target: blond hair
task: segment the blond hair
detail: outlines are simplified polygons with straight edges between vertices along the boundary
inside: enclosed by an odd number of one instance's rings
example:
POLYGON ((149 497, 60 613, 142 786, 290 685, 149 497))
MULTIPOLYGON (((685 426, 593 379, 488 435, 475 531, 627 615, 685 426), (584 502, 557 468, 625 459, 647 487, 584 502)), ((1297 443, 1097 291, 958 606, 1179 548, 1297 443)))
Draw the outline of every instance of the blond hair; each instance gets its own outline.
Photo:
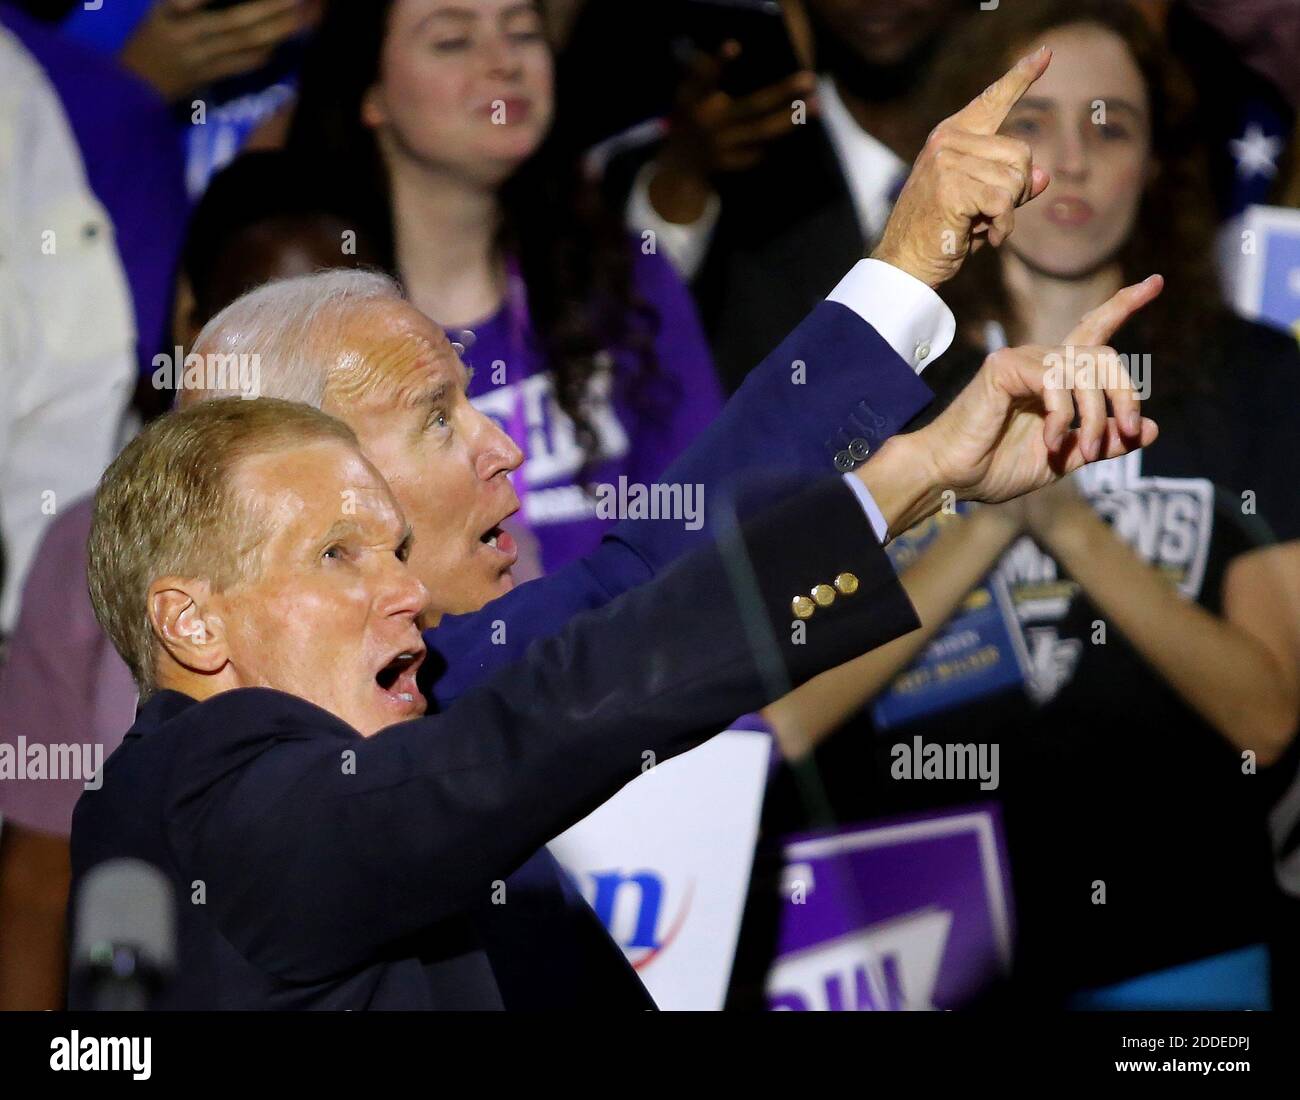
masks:
POLYGON ((234 487, 237 466, 248 457, 332 439, 356 446, 356 437, 346 424, 306 405, 270 398, 253 401, 222 397, 164 416, 147 426, 106 469, 97 489, 88 551, 89 589, 96 617, 128 665, 144 699, 155 690, 156 639, 146 608, 149 586, 157 577, 173 575, 207 580, 216 592, 256 575, 259 548, 266 533, 234 487))

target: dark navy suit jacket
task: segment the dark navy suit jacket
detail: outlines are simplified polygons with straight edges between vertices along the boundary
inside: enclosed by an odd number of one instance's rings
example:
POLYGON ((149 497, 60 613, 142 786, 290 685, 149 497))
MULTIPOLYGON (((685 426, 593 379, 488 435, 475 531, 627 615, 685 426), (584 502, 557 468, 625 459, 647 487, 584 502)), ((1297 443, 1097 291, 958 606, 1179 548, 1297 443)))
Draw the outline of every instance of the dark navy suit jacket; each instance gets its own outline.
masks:
MULTIPOLYGON (((725 498, 740 479, 780 477, 801 479, 833 470, 847 471, 859 462, 847 448, 861 440, 869 455, 930 403, 932 392, 871 326, 845 305, 827 301, 820 303, 746 379, 710 427, 663 473, 662 484, 703 484, 706 507, 725 498), (802 384, 793 383, 795 363, 801 364, 802 384)), ((444 618, 437 628, 424 634, 432 659, 425 666, 436 680, 426 685, 433 701, 444 708, 467 687, 517 659, 534 639, 557 631, 577 612, 600 607, 621 593, 647 581, 689 549, 710 540, 709 527, 688 531, 679 519, 639 519, 618 524, 593 553, 550 576, 523 585, 475 613, 444 618)))
MULTIPOLYGON (((200 703, 171 691, 154 695, 105 767, 102 786, 79 799, 72 825, 73 898, 86 871, 107 858, 136 857, 162 868, 176 891, 180 966, 160 1008, 465 1009, 572 1003, 637 1006, 645 1000, 628 995, 627 971, 601 963, 557 968, 544 938, 526 955, 511 936, 502 960, 500 919, 528 924, 527 905, 491 907, 500 883, 551 838, 590 812, 640 773, 647 750, 660 762, 701 743, 738 715, 762 707, 776 695, 769 658, 779 662, 780 678, 794 685, 918 626, 915 614, 851 489, 834 476, 761 511, 720 545, 696 548, 657 577, 535 642, 519 661, 463 694, 445 712, 390 727, 367 738, 313 704, 271 689, 236 689, 200 703), (790 632, 791 598, 848 571, 860 578, 858 591, 816 611, 798 645, 790 632), (744 560, 753 588, 743 600, 733 594, 735 561, 744 560)), ((74 980, 70 1006, 86 1007, 86 990, 74 980)))
MULTIPOLYGON (((706 503, 719 503, 733 478, 764 472, 802 478, 824 471, 846 470, 859 461, 849 456, 849 445, 863 440, 870 454, 926 406, 932 395, 915 373, 863 319, 840 303, 823 302, 750 374, 715 421, 662 476, 665 484, 704 484, 706 503), (802 364, 803 384, 795 385, 795 363, 802 364)), ((556 632, 577 612, 593 609, 649 579, 691 547, 708 539, 708 529, 690 532, 678 521, 642 519, 617 526, 595 553, 546 578, 529 583, 473 614, 446 618, 424 637, 430 649, 426 693, 438 706, 447 707, 463 690, 517 659, 534 639, 556 632)), ((494 914, 493 930, 499 934, 497 961, 503 973, 515 959, 531 961, 551 943, 566 943, 569 969, 584 973, 607 966, 613 945, 587 905, 547 850, 542 849, 507 880, 510 888, 537 900, 548 921, 511 921, 502 911, 494 914)), ((647 996, 634 975, 621 1000, 632 1003, 647 996)), ((628 976, 620 951, 609 967, 610 984, 628 976)), ((582 985, 560 987, 581 1004, 582 985)), ((557 990, 548 989, 549 1003, 556 1004, 557 990)))
MULTIPOLYGON (((762 470, 799 478, 852 465, 847 448, 859 440, 872 452, 928 403, 931 393, 873 329, 845 306, 825 301, 750 376, 710 428, 664 475, 664 482, 704 484, 708 501, 721 500, 729 478, 762 470), (795 363, 799 364, 804 383, 795 385, 795 363)), ((476 614, 449 618, 424 637, 431 650, 426 665, 438 678, 424 686, 435 708, 446 709, 464 692, 521 657, 530 643, 557 631, 576 614, 604 606, 621 593, 647 582, 693 546, 708 541, 707 530, 691 532, 679 522, 642 520, 620 524, 595 553, 552 576, 527 584, 476 614)), ((509 896, 520 904, 481 910, 476 934, 488 945, 499 991, 509 1006, 604 1004, 647 1005, 650 1000, 589 907, 544 847, 537 849, 506 881, 509 896)), ((149 729, 168 713, 166 702, 144 708, 138 728, 149 729)))

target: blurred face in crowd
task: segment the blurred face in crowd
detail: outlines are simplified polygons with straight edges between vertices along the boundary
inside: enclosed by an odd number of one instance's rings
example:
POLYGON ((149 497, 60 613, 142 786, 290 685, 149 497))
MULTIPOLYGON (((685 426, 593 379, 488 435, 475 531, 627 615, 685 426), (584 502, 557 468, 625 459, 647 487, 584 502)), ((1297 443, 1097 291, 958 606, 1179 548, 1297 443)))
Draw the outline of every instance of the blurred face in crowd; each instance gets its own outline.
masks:
POLYGON ((1001 132, 1024 140, 1032 147, 1034 160, 1052 175, 1047 190, 1017 212, 1014 232, 1006 246, 1032 270, 1058 278, 1083 278, 1112 262, 1132 231, 1144 188, 1154 173, 1150 144, 1150 110, 1144 80, 1124 42, 1114 33, 1098 26, 1082 24, 1058 28, 1041 37, 1053 48, 1052 64, 1009 115, 1001 132))
POLYGON ((389 15, 378 81, 363 100, 362 119, 376 131, 386 158, 401 157, 457 171, 486 186, 498 186, 538 147, 550 127, 553 110, 553 63, 540 15, 533 0, 396 0, 389 15))
POLYGON ((957 0, 809 0, 809 6, 836 37, 870 65, 891 66, 903 61, 938 32, 958 9, 957 0))
POLYGON ((403 512, 379 473, 355 448, 339 440, 322 441, 248 458, 237 467, 235 489, 265 532, 253 580, 238 583, 209 598, 209 613, 220 621, 219 645, 234 687, 272 687, 309 700, 366 734, 423 713, 427 704, 415 684, 415 673, 425 651, 416 621, 429 595, 405 562, 410 538, 403 512), (346 512, 339 510, 344 493, 352 504, 346 512), (359 644, 339 645, 340 639, 360 639, 359 644))
POLYGON ((441 615, 474 611, 513 588, 511 569, 519 554, 513 537, 501 528, 502 521, 519 509, 519 500, 507 475, 522 463, 522 452, 496 422, 474 408, 465 394, 470 375, 441 330, 411 305, 398 301, 369 302, 350 313, 335 362, 344 366, 331 375, 322 410, 345 421, 357 435, 363 451, 385 477, 415 534, 409 564, 431 593, 429 626, 441 615))

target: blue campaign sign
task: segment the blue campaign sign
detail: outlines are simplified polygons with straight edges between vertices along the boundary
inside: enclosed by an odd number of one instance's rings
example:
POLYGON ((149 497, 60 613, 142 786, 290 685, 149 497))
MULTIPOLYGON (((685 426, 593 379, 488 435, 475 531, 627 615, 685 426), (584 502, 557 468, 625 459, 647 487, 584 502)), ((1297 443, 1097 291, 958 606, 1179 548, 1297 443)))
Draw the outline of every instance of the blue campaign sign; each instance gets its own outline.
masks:
MULTIPOLYGON (((951 618, 910 665, 901 671, 875 701, 872 710, 873 723, 880 729, 891 728, 930 714, 954 708, 988 695, 1021 687, 1025 681, 1024 668, 1028 661, 1023 635, 1003 579, 995 571, 971 592, 951 618)), ((968 511, 968 505, 961 503, 953 517, 940 513, 894 540, 886 550, 897 571, 902 573, 927 550, 945 524, 968 511)))
POLYGON ((1262 321, 1291 332, 1300 340, 1300 210, 1256 205, 1248 207, 1239 218, 1225 226, 1220 236, 1220 262, 1225 284, 1236 310, 1245 317, 1262 321))
POLYGON ((1290 224, 1273 222, 1268 225, 1262 244, 1263 270, 1259 309, 1261 318, 1293 331, 1300 320, 1300 221, 1290 224))

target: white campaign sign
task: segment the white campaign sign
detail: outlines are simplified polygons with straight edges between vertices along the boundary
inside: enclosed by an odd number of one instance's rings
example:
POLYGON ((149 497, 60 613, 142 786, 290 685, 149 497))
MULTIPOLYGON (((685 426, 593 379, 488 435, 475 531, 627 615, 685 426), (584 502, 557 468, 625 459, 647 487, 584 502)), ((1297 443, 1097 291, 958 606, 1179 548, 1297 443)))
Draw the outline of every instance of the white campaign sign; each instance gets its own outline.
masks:
POLYGON ((723 1006, 751 870, 772 742, 769 734, 734 729, 675 759, 652 768, 548 846, 570 873, 629 958, 660 1009, 717 1010, 723 1006))

